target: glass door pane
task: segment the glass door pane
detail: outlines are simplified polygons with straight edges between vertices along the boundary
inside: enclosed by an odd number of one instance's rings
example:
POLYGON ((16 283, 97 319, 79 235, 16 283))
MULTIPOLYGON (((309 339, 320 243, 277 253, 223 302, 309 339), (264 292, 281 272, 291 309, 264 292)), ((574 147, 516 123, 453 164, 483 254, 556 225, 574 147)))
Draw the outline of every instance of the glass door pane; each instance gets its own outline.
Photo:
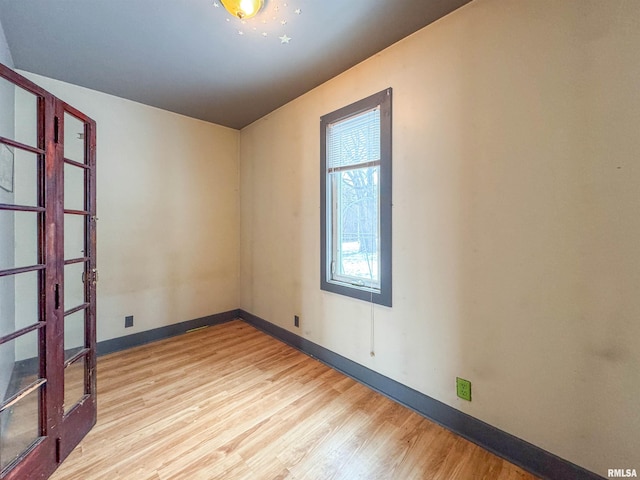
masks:
POLYGON ((46 379, 42 378, 41 357, 45 331, 42 315, 42 280, 45 269, 41 230, 45 213, 42 184, 44 151, 40 142, 42 105, 39 96, 0 76, 0 471, 4 471, 45 435, 45 426, 43 412, 46 379))
POLYGON ((4 469, 15 460, 41 436, 40 416, 43 381, 40 377, 40 335, 44 335, 44 329, 37 328, 43 324, 39 321, 39 295, 40 289, 39 270, 20 274, 0 276, 0 397, 0 469, 4 469))
POLYGON ((4 469, 15 460, 40 437, 40 399, 43 382, 39 379, 40 363, 38 343, 39 330, 36 330, 0 345, 0 357, 3 371, 11 371, 11 377, 3 379, 5 384, 0 413, 0 468, 4 469))
POLYGON ((38 237, 39 215, 37 212, 4 210, 0 210, 0 270, 7 270, 17 268, 39 265, 39 241, 38 237))
POLYGON ((82 211, 85 210, 85 197, 84 193, 85 177, 85 169, 76 165, 65 163, 64 168, 64 201, 65 209, 70 210, 82 211))
POLYGON ((90 270, 88 229, 89 225, 88 198, 87 180, 89 173, 89 167, 86 160, 87 144, 85 123, 73 115, 64 112, 64 256, 65 260, 64 275, 64 356, 65 360, 64 377, 64 413, 68 413, 90 393, 87 382, 89 362, 87 362, 90 346, 87 340, 87 323, 90 318, 88 287, 94 278, 90 270))
POLYGON ((81 353, 86 346, 85 323, 85 311, 84 309, 65 316, 64 346, 65 356, 65 362, 68 362, 76 356, 81 353))
POLYGON ((72 263, 64 266, 64 310, 67 311, 82 306, 86 301, 85 283, 86 273, 86 262, 81 262, 77 263, 72 263))
POLYGON ((64 251, 65 261, 72 260, 85 257, 85 238, 84 238, 86 227, 85 223, 86 215, 82 215, 65 212, 64 219, 64 251))
POLYGON ((41 389, 44 384, 39 377, 40 367, 40 360, 38 344, 39 331, 36 330, 0 345, 0 355, 3 371, 11 371, 11 377, 3 379, 5 384, 0 413, 0 468, 4 469, 15 460, 40 437, 40 407, 41 389))
POLYGON ((0 335, 8 334, 36 324, 41 321, 40 314, 40 304, 39 302, 41 293, 40 282, 40 271, 36 270, 19 274, 2 277, 0 277, 0 297, 1 305, 0 310, 4 319, 2 323, 5 327, 12 324, 11 332, 5 329, 0 330, 0 335), (13 322, 5 320, 9 318, 13 318, 13 322))
POLYGON ((65 385, 64 402, 64 411, 66 415, 72 408, 80 402, 88 392, 86 390, 86 382, 87 366, 86 357, 82 356, 65 367, 64 380, 65 385))
POLYGON ((0 137, 4 137, 30 147, 39 147, 38 143, 38 119, 39 107, 38 96, 26 90, 7 79, 0 77, 0 109, 3 113, 0 119, 0 137))
POLYGON ((20 205, 32 207, 39 205, 38 190, 38 180, 40 161, 41 156, 33 152, 24 150, 10 145, 0 143, 0 203, 14 205, 20 205))
POLYGON ((82 164, 86 163, 85 123, 81 120, 65 111, 64 116, 64 155, 65 159, 71 160, 82 164))

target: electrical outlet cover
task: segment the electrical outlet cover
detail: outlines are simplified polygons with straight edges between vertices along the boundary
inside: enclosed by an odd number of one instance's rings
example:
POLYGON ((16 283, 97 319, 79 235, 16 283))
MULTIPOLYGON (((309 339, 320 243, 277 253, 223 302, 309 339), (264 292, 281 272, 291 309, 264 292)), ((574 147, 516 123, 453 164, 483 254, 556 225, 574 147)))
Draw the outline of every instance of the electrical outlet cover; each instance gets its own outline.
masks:
POLYGON ((456 377, 456 388, 458 397, 471 402, 471 382, 467 380, 463 379, 459 377, 456 377))

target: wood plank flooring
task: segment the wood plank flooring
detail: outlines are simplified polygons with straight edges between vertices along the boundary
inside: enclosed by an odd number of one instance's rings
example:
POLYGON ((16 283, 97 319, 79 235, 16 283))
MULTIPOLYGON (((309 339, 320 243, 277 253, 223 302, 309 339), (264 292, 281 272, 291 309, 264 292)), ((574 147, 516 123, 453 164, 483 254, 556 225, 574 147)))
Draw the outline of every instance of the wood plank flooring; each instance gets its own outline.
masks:
POLYGON ((240 321, 235 321, 103 357, 98 360, 98 423, 53 476, 53 480, 99 480, 130 479, 135 480, 288 479, 292 480, 365 479, 442 479, 533 480, 533 476, 328 367, 240 321))

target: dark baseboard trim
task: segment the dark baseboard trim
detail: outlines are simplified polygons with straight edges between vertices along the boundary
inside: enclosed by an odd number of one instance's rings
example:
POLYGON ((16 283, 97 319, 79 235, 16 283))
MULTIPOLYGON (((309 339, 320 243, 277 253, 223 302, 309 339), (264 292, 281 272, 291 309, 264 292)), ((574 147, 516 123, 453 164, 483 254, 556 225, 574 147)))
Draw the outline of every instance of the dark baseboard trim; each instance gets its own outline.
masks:
MULTIPOLYGON (((33 380, 39 370, 40 365, 38 357, 33 357, 21 360, 18 360, 14 362, 9 382, 2 398, 4 402, 11 396, 30 384, 33 380), (24 384, 26 378, 28 383, 24 384)), ((3 412, 4 418, 0 427, 0 433, 4 433, 11 423, 13 419, 13 408, 9 408, 3 412)))
POLYGON ((344 357, 250 313, 240 309, 236 314, 246 322, 291 346, 303 352, 397 402, 411 409, 470 441, 543 479, 550 480, 604 480, 602 477, 540 448, 473 417, 344 357))
POLYGON ((97 347, 97 355, 99 356, 124 350, 156 341, 167 338, 183 334, 193 329, 225 323, 233 320, 239 318, 240 310, 229 311, 162 327, 104 341, 98 342, 97 347))
MULTIPOLYGON (((33 380, 33 376, 37 375, 39 368, 39 357, 33 357, 15 361, 12 369, 12 373, 7 388, 7 392, 16 393, 27 385, 23 385, 24 379, 31 374, 33 374, 29 384, 33 380)), ((9 396, 5 392, 5 397, 9 396)))

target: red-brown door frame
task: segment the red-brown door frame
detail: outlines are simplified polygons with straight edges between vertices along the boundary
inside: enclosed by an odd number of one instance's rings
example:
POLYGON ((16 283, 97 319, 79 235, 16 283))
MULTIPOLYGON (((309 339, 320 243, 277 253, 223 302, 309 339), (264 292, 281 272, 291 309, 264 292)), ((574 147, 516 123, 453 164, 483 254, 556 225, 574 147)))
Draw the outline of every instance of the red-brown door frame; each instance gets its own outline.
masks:
MULTIPOLYGON (((88 234, 87 244, 90 272, 96 272, 96 192, 96 124, 92 119, 58 99, 34 83, 0 63, 0 76, 38 97, 38 122, 37 148, 30 147, 12 139, 0 137, 0 143, 35 153, 39 156, 39 184, 38 205, 45 208, 40 211, 38 257, 41 295, 40 308, 40 321, 36 329, 40 331, 40 377, 46 380, 40 396, 40 438, 0 475, 1 480, 45 479, 50 476, 96 422, 96 321, 96 278, 87 276, 86 285, 89 302, 85 332, 85 345, 89 346, 86 354, 89 373, 85 380, 86 397, 64 415, 64 303, 60 300, 63 294, 64 256, 64 159, 63 155, 64 111, 68 112, 85 122, 85 158, 88 165, 85 186, 88 193, 85 208, 88 213, 86 222, 88 234)), ((20 209, 10 205, 0 205, 0 209, 16 211, 20 209)), ((3 271, 6 275, 20 273, 16 271, 3 271)))

